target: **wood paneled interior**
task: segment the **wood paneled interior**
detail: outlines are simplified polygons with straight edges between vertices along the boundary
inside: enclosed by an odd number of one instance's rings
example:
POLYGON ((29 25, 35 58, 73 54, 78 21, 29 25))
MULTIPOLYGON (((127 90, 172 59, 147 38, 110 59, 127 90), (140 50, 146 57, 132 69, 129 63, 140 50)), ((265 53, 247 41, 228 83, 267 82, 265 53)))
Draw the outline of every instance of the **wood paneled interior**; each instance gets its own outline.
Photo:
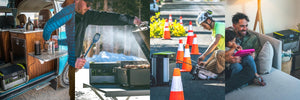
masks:
POLYGON ((3 31, 1 32, 0 33, 0 50, 1 48, 0 53, 0 59, 5 61, 6 63, 9 62, 10 62, 10 50, 11 46, 10 37, 10 33, 7 31, 3 31))
POLYGON ((32 33, 22 34, 18 34, 18 37, 21 38, 22 38, 24 35, 26 40, 26 44, 27 50, 25 50, 29 53, 30 52, 34 52, 34 42, 36 41, 40 41, 41 45, 41 49, 43 49, 44 45, 44 40, 42 34, 42 32, 35 32, 37 33, 32 33))
POLYGON ((2 32, 0 30, 0 60, 4 60, 4 54, 3 47, 3 43, 2 32))
POLYGON ((28 33, 24 34, 16 33, 11 33, 11 36, 16 38, 25 39, 26 41, 26 56, 27 74, 29 75, 29 79, 31 79, 46 73, 51 71, 54 70, 55 70, 56 62, 58 60, 51 60, 53 61, 44 62, 42 65, 41 62, 39 60, 33 57, 28 55, 28 53, 34 52, 34 42, 36 41, 40 41, 41 45, 42 52, 43 50, 44 44, 44 40, 42 34, 42 32, 36 32, 34 33, 28 33))
POLYGON ((29 76, 29 79, 31 79, 46 73, 51 71, 54 70, 54 66, 56 66, 55 62, 53 62, 57 60, 51 60, 53 61, 46 62, 43 64, 41 64, 39 60, 31 56, 27 56, 27 72, 29 76))

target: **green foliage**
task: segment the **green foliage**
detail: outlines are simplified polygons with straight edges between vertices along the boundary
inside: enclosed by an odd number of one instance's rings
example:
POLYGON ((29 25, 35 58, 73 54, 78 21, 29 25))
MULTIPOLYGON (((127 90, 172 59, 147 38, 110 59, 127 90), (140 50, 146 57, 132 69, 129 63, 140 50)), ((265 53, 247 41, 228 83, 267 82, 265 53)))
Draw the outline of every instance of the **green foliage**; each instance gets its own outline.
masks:
POLYGON ((164 30, 165 19, 160 19, 159 17, 160 13, 159 12, 154 15, 156 16, 152 16, 150 19, 150 23, 151 21, 150 26, 150 37, 159 38, 161 38, 163 36, 164 30))
POLYGON ((141 7, 141 3, 139 1, 141 0, 114 0, 113 3, 113 11, 116 12, 124 14, 128 14, 134 16, 138 16, 139 12, 139 7, 141 7))
MULTIPOLYGON (((150 19, 150 37, 153 38, 162 38, 164 33, 165 21, 165 19, 161 19, 159 18, 160 14, 159 12, 154 15, 156 16, 152 16, 150 19)), ((172 26, 170 22, 169 24, 170 34, 172 36, 178 37, 181 36, 187 36, 187 35, 183 26, 178 23, 177 24, 177 20, 174 20, 174 22, 172 22, 172 26)))
MULTIPOLYGON (((141 14, 141 20, 144 21, 149 21, 150 14, 149 7, 150 1, 148 0, 107 0, 108 4, 108 7, 112 9, 112 11, 117 13, 131 15, 131 16, 135 16, 139 17, 139 10, 141 14), (139 9, 140 7, 140 11, 139 9)), ((99 11, 103 11, 104 1, 105 0, 94 0, 94 2, 91 9, 99 11)))
POLYGON ((169 26, 171 34, 171 36, 177 36, 175 37, 182 36, 187 36, 186 32, 183 26, 182 25, 181 26, 179 22, 178 24, 176 19, 173 23, 173 25, 169 26))

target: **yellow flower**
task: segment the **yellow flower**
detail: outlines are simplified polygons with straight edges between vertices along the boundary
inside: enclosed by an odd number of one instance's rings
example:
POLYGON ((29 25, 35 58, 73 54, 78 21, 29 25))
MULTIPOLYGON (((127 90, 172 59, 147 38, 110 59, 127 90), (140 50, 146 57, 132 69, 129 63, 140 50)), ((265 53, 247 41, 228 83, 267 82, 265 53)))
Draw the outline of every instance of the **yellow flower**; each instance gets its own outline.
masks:
MULTIPOLYGON (((160 12, 159 12, 157 13, 156 14, 156 15, 151 17, 150 20, 151 21, 150 26, 150 37, 153 38, 159 38, 163 37, 164 32, 164 28, 165 20, 164 18, 160 19, 159 16, 160 16, 160 12)), ((177 20, 174 20, 173 25, 170 25, 169 28, 171 35, 172 36, 185 36, 187 35, 185 31, 185 28, 180 25, 180 23, 177 23, 177 20)))

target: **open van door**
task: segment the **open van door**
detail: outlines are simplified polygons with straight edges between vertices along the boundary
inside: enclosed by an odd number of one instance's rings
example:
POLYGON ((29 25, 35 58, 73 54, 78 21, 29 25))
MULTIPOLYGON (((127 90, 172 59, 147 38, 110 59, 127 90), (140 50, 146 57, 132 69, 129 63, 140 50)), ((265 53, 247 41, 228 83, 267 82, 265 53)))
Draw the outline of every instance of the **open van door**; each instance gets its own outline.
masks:
MULTIPOLYGON (((59 75, 58 79, 58 83, 61 87, 65 87, 69 85, 68 69, 68 65, 67 61, 68 59, 68 55, 64 55, 66 56, 63 56, 59 58, 59 62, 58 75, 59 75)), ((65 25, 62 26, 58 29, 55 31, 59 34, 58 35, 59 40, 63 40, 67 39, 65 27, 65 25)), ((55 13, 59 12, 62 8, 61 6, 64 1, 65 0, 53 0, 54 7, 54 11, 55 13)), ((68 49, 67 45, 63 45, 59 44, 59 48, 60 50, 64 50, 67 51, 68 49)))

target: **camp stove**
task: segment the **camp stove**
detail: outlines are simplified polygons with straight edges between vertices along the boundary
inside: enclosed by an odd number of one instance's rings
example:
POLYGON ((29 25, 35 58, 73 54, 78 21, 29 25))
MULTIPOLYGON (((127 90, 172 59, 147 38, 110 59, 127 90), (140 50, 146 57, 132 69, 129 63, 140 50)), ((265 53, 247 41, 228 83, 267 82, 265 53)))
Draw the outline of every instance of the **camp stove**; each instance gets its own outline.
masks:
POLYGON ((145 86, 149 85, 150 81, 150 66, 147 61, 119 61, 115 62, 94 62, 90 63, 90 84, 112 85, 120 85, 126 87, 145 86))
POLYGON ((92 62, 91 61, 89 70, 90 78, 90 84, 115 84, 115 73, 114 69, 115 67, 119 67, 120 65, 120 63, 116 62, 92 62))
POLYGON ((149 86, 150 84, 150 66, 148 62, 146 61, 120 61, 120 67, 115 68, 116 72, 116 74, 115 75, 117 84, 118 84, 125 87, 129 87, 144 86, 149 86))

